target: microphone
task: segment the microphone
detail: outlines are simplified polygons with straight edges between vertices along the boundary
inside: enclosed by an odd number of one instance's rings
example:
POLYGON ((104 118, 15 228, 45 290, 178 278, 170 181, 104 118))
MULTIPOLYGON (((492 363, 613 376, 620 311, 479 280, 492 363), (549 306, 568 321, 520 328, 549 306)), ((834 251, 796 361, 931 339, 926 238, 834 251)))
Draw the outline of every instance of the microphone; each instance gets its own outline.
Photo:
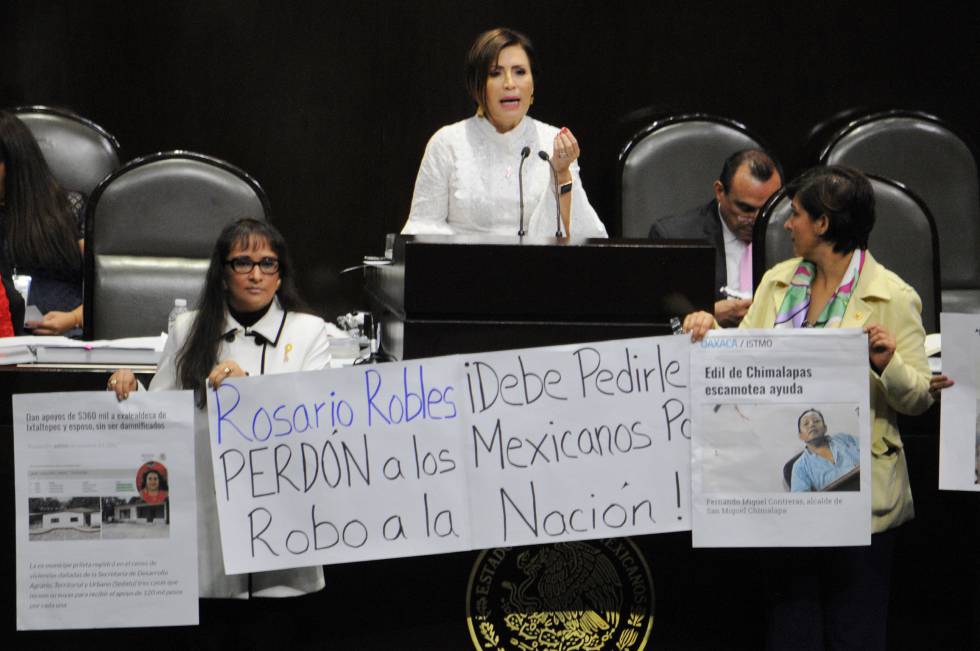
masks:
POLYGON ((562 238, 561 225, 560 198, 560 192, 557 172, 549 156, 545 151, 542 150, 538 152, 538 156, 548 164, 552 174, 556 201, 556 238, 562 238))
POLYGON ((519 187, 520 209, 519 236, 522 237, 527 233, 524 229, 524 211, 525 207, 524 202, 523 179, 522 172, 524 163, 529 156, 531 151, 529 146, 524 146, 520 153, 521 157, 519 168, 519 187))

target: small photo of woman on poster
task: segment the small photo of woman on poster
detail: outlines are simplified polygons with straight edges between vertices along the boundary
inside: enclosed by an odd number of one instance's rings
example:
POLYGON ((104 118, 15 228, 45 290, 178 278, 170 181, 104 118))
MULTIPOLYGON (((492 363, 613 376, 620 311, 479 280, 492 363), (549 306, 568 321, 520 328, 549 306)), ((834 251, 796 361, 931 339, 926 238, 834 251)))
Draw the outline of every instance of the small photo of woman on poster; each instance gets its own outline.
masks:
POLYGON ((160 504, 168 498, 169 488, 167 477, 167 468, 160 463, 153 460, 142 465, 137 472, 136 483, 141 497, 146 504, 160 504))

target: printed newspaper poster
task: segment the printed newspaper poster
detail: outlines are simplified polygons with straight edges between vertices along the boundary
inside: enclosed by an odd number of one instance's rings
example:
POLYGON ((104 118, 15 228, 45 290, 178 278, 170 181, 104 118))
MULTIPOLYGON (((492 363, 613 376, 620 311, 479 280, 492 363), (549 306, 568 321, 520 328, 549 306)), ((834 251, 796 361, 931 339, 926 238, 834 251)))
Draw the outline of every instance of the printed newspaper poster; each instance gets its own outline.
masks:
POLYGON ((807 330, 784 331, 760 330, 713 331, 693 349, 691 363, 693 544, 702 547, 866 545, 870 543, 870 429, 867 336, 858 329, 807 330))
POLYGON ((16 524, 17 630, 192 625, 198 623, 197 545, 192 396, 190 392, 136 392, 120 403, 110 391, 14 395, 13 399, 16 524))

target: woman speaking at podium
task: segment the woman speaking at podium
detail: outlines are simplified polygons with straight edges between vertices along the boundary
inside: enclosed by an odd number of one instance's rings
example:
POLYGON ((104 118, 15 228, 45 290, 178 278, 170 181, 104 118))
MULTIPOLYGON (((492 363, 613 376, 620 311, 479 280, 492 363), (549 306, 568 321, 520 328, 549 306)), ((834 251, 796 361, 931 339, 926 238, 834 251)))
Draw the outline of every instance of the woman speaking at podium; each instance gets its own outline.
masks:
POLYGON ((549 236, 606 237, 606 230, 587 198, 578 173, 579 144, 570 130, 548 125, 526 116, 534 100, 535 54, 530 40, 523 34, 503 27, 478 35, 465 60, 465 85, 477 108, 475 116, 439 129, 428 142, 418 173, 409 217, 401 233, 408 234, 480 234, 549 236))

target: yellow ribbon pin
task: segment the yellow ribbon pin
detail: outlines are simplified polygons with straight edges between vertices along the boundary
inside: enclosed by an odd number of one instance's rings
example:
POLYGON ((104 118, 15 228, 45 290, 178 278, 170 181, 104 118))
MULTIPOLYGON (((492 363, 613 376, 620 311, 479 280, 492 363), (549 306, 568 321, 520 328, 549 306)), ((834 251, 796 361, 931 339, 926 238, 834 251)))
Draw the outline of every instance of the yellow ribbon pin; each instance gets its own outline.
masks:
POLYGON ((291 343, 287 343, 285 348, 284 355, 284 362, 289 362, 289 355, 292 350, 293 350, 293 346, 291 343))

